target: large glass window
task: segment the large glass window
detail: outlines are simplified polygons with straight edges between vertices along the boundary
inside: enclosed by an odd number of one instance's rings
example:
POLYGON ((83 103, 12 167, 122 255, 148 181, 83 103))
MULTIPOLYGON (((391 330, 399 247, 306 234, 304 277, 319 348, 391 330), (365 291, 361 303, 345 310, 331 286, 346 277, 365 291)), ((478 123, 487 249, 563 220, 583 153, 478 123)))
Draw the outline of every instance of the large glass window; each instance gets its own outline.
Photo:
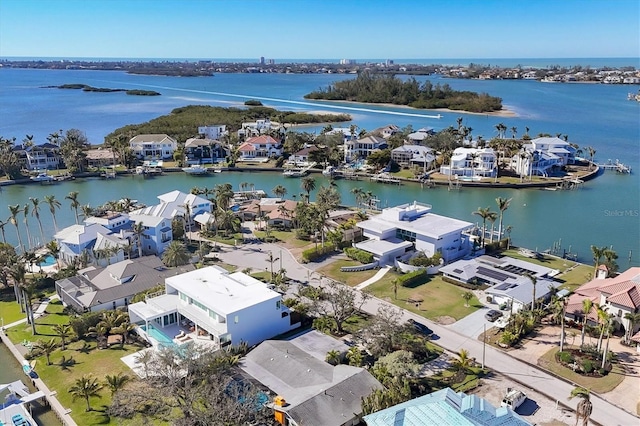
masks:
POLYGON ((416 240, 416 233, 409 231, 401 229, 396 229, 396 238, 406 241, 415 242, 416 240))

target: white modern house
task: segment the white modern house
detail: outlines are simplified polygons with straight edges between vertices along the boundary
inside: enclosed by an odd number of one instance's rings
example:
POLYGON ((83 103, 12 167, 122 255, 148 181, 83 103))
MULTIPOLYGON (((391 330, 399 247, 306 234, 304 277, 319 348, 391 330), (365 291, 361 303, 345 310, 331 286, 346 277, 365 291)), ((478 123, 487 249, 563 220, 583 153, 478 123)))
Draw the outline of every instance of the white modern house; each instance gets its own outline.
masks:
POLYGON ((310 158, 311 153, 320 150, 316 145, 310 145, 303 148, 290 156, 287 160, 287 164, 304 167, 308 166, 311 163, 310 158))
POLYGON ((55 169, 59 167, 62 160, 60 153, 60 148, 56 145, 48 142, 42 144, 29 146, 27 145, 16 145, 13 149, 23 167, 30 171, 40 170, 55 169))
POLYGON ((129 142, 130 147, 138 158, 146 160, 156 160, 169 159, 173 158, 173 154, 177 147, 177 141, 166 134, 144 134, 133 137, 129 142))
POLYGON ((556 137, 543 137, 532 139, 529 143, 522 146, 522 150, 513 156, 511 160, 512 166, 516 173, 522 176, 547 176, 554 170, 559 169, 566 165, 575 163, 576 149, 568 142, 556 137))
POLYGON ((348 162, 358 159, 365 159, 373 152, 377 150, 387 148, 387 142, 385 138, 369 135, 356 140, 345 140, 345 161, 348 162))
POLYGON ((228 131, 226 129, 226 125, 210 125, 206 126, 198 126, 198 134, 206 139, 218 140, 224 136, 228 135, 228 131))
POLYGON ((166 293, 128 306, 131 322, 140 326, 139 332, 143 334, 153 329, 161 331, 168 327, 174 330, 176 326, 188 327, 195 337, 210 340, 221 346, 230 344, 235 345, 245 342, 251 346, 301 326, 299 322, 293 322, 290 311, 284 304, 280 294, 270 289, 267 284, 240 272, 230 273, 218 266, 210 266, 164 279, 166 293))
POLYGON ((355 244, 355 247, 371 253, 379 263, 389 263, 411 251, 423 251, 428 258, 439 251, 445 263, 452 262, 469 254, 472 248, 470 232, 474 225, 469 222, 438 215, 432 212, 432 205, 415 202, 384 209, 381 213, 356 224, 362 230, 364 235, 368 240, 355 244))
POLYGON ((259 119, 253 122, 243 122, 240 128, 237 133, 239 138, 242 139, 248 137, 253 137, 261 135, 271 130, 277 130, 281 127, 280 123, 272 122, 268 119, 259 119))
POLYGON ((443 164, 440 169, 440 173, 451 176, 474 177, 482 178, 483 177, 496 177, 498 169, 497 160, 497 156, 492 148, 475 148, 459 147, 454 150, 451 157, 450 164, 443 164))

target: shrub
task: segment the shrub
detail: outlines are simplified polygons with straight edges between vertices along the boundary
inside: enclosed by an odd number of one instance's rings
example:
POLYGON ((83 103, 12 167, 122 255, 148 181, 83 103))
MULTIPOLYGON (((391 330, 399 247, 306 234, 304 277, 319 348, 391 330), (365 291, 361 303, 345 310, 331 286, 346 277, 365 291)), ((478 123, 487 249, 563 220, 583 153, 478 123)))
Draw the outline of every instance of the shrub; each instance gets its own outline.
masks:
POLYGON ((313 262, 320 258, 324 255, 333 251, 333 247, 329 245, 324 245, 326 246, 321 246, 317 248, 314 248, 303 251, 302 255, 302 259, 304 263, 313 262))
POLYGON ((89 312, 81 315, 75 318, 70 319, 70 323, 71 327, 77 336, 80 338, 86 335, 90 327, 94 327, 102 320, 101 312, 89 312))
POLYGON ((373 262, 374 258, 372 254, 363 250, 358 249, 353 247, 348 247, 344 249, 344 253, 351 259, 356 260, 363 264, 368 264, 373 262))
POLYGON ((588 374, 592 373, 594 369, 594 365, 592 360, 587 359, 583 359, 581 365, 583 371, 588 374))
POLYGON ((570 364, 574 362, 574 358, 573 357, 569 352, 563 351, 557 353, 557 358, 561 363, 566 364, 570 364))
POLYGON ((258 100, 251 99, 244 102, 244 105, 249 106, 263 106, 262 102, 258 100))
POLYGON ((397 279, 399 284, 404 287, 410 286, 416 283, 425 278, 427 274, 426 270, 418 270, 401 276, 397 279))
POLYGON ((422 251, 409 260, 409 264, 413 266, 424 267, 436 266, 440 264, 442 256, 438 251, 433 256, 427 257, 422 251))

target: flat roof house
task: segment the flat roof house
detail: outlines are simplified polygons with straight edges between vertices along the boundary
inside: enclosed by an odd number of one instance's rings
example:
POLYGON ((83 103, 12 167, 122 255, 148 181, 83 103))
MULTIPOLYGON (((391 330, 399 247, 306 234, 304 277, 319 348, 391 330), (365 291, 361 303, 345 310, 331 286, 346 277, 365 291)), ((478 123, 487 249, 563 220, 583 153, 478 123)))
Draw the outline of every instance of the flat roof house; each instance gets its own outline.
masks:
POLYGON ((129 305, 129 311, 131 322, 143 327, 142 334, 153 328, 160 329, 177 324, 193 324, 197 336, 204 336, 220 345, 230 344, 235 345, 245 342, 251 346, 278 335, 299 327, 301 323, 292 323, 290 311, 284 304, 280 294, 268 288, 267 284, 240 272, 230 273, 218 266, 209 266, 165 279, 165 294, 129 305))
POLYGON ((429 257, 439 252, 446 263, 459 259, 470 253, 471 249, 470 236, 468 232, 473 227, 472 223, 435 214, 431 212, 433 206, 415 202, 384 209, 380 214, 373 216, 368 220, 357 223, 357 226, 363 230, 363 234, 368 240, 355 244, 355 247, 372 253, 375 259, 381 263, 388 263, 410 251, 422 251, 429 257))

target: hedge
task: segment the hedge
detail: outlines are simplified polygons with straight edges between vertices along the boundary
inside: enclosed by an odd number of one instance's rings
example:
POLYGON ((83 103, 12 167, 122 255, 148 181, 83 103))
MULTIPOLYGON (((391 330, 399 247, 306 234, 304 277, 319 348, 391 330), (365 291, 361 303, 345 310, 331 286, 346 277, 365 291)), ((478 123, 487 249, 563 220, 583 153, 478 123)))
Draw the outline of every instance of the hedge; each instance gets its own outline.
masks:
POLYGON ((304 263, 313 262, 317 260, 326 254, 333 252, 333 247, 330 245, 324 245, 326 246, 321 246, 316 249, 316 248, 309 249, 302 252, 302 259, 304 263))
POLYGON ((398 282, 401 286, 406 287, 416 283, 428 275, 426 270, 422 269, 424 270, 419 270, 405 274, 399 277, 398 278, 398 282))
POLYGON ((352 247, 344 248, 344 253, 351 259, 356 260, 363 264, 368 264, 374 262, 374 256, 370 253, 366 251, 352 247))

